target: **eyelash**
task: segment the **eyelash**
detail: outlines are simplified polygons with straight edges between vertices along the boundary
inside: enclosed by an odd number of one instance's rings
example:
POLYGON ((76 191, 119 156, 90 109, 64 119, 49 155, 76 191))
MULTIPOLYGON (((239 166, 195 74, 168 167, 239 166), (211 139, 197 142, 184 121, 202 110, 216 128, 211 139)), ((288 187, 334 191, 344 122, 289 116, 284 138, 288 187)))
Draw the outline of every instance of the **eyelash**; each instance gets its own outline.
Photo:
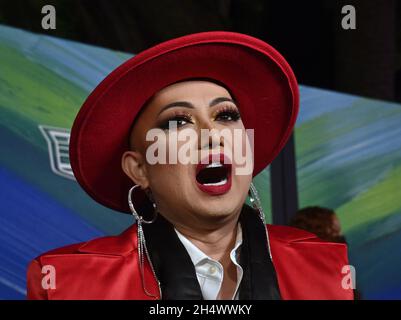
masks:
POLYGON ((185 121, 191 123, 193 123, 191 115, 189 113, 185 113, 178 111, 176 111, 172 116, 165 121, 160 124, 159 127, 160 129, 164 130, 168 130, 169 128, 169 124, 170 120, 172 122, 176 121, 177 123, 177 128, 179 128, 184 125, 179 125, 178 121, 185 121))
POLYGON ((216 119, 223 116, 223 115, 227 117, 227 116, 231 117, 231 120, 227 119, 221 120, 219 121, 227 122, 231 121, 235 122, 239 120, 241 118, 240 115, 240 114, 236 107, 234 107, 230 105, 225 105, 227 106, 223 106, 218 110, 216 111, 214 117, 212 118, 216 119))
MULTIPOLYGON (((218 110, 214 114, 213 119, 217 121, 228 122, 234 122, 238 121, 241 117, 239 111, 234 107, 229 105, 227 106, 223 106, 218 110), (230 119, 225 118, 223 119, 220 117, 230 117, 230 119)), ((184 112, 180 111, 176 111, 175 114, 159 125, 159 128, 163 130, 168 130, 170 121, 177 121, 177 129, 187 124, 179 124, 179 121, 185 121, 189 123, 194 123, 191 114, 184 112)))

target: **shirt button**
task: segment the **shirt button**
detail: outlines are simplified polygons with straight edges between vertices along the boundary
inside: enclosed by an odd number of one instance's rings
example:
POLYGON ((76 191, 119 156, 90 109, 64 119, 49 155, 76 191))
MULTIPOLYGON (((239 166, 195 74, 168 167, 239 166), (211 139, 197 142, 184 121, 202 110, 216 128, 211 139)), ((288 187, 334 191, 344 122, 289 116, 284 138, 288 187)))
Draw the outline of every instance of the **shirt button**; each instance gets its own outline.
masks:
POLYGON ((212 274, 214 274, 216 271, 217 270, 215 266, 211 266, 209 269, 209 273, 212 274))

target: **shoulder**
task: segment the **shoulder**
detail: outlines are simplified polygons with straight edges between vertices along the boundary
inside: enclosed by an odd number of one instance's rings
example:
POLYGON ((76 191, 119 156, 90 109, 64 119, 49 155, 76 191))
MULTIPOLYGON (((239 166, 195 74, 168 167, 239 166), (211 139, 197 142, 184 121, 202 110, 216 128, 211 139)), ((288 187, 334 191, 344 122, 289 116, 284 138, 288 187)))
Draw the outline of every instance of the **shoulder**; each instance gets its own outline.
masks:
POLYGON ((40 261, 44 258, 52 256, 52 257, 78 254, 80 255, 88 253, 91 254, 97 254, 124 255, 136 249, 136 225, 133 225, 120 234, 115 236, 106 236, 97 238, 84 242, 69 245, 53 249, 43 253, 35 258, 36 261, 40 261))
MULTIPOLYGON (((71 299, 119 300, 124 299, 150 299, 140 284, 141 278, 137 262, 137 230, 135 224, 118 236, 108 236, 51 250, 35 258, 29 265, 27 272, 27 299, 54 299, 58 300, 71 299)), ((145 263, 144 275, 157 298, 158 287, 149 265, 145 263)))
POLYGON ((266 225, 272 252, 275 256, 296 255, 298 259, 303 256, 308 256, 309 258, 316 257, 324 258, 328 256, 335 257, 333 256, 344 257, 341 260, 345 261, 347 257, 347 245, 343 243, 338 243, 326 241, 321 239, 314 234, 294 227, 274 225, 266 225))
POLYGON ((267 229, 268 233, 273 264, 276 270, 281 292, 284 298, 289 299, 353 299, 353 292, 349 288, 345 288, 343 284, 347 275, 349 263, 346 244, 324 241, 313 234, 293 227, 271 225, 267 225, 267 229))
POLYGON ((312 233, 308 232, 304 230, 292 227, 280 225, 272 225, 268 224, 266 225, 267 231, 268 229, 269 238, 274 240, 277 241, 287 242, 316 239, 318 237, 312 233))
POLYGON ((331 242, 321 239, 314 234, 301 229, 296 228, 287 226, 275 225, 266 225, 270 243, 274 248, 291 247, 295 249, 315 248, 311 251, 307 251, 313 254, 314 252, 318 253, 331 252, 338 252, 342 254, 347 254, 347 246, 345 243, 341 243, 331 242))
POLYGON ((72 268, 78 264, 83 263, 87 260, 96 257, 122 257, 126 256, 137 249, 136 232, 136 225, 133 225, 117 236, 108 236, 96 238, 88 241, 69 245, 50 250, 41 254, 35 258, 29 263, 27 271, 27 279, 38 277, 38 274, 42 274, 42 268, 47 265, 54 265, 60 267, 60 269, 68 266, 72 268))
MULTIPOLYGON (((133 225, 118 236, 107 236, 93 239, 88 241, 65 246, 48 251, 38 256, 29 263, 27 270, 27 299, 47 299, 57 297, 68 297, 64 294, 71 294, 71 296, 80 296, 80 291, 85 289, 89 296, 96 297, 96 292, 88 293, 87 288, 79 287, 83 279, 92 279, 97 273, 93 270, 117 270, 124 258, 137 249, 136 244, 136 225, 133 225), (43 288, 43 279, 50 279, 52 273, 57 275, 57 286, 61 287, 60 283, 69 290, 48 290, 43 288)), ((95 282, 100 283, 99 279, 94 279, 95 282)))

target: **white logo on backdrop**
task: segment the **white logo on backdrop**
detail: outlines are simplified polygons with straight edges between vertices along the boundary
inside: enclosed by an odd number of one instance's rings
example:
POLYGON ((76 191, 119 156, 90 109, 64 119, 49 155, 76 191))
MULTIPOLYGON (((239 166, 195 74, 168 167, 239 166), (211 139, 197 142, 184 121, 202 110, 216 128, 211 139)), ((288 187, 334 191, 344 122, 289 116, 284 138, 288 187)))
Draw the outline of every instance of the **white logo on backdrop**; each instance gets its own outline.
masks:
POLYGON ((71 167, 70 162, 69 156, 69 152, 70 130, 63 128, 53 127, 49 126, 39 125, 39 128, 47 142, 50 162, 51 170, 56 174, 69 179, 75 180, 71 167))

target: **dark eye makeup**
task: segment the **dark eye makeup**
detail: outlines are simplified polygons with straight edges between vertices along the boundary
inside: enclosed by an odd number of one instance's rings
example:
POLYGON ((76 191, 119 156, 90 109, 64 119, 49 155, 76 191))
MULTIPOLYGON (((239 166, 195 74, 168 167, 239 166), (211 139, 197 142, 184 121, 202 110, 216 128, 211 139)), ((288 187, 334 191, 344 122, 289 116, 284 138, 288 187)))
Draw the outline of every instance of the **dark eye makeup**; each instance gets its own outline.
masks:
POLYGON ((172 121, 171 126, 175 126, 179 128, 189 123, 194 123, 190 114, 185 112, 175 111, 173 115, 171 116, 166 120, 161 121, 161 123, 157 127, 163 130, 168 130, 170 127, 170 121, 171 123, 172 121))
POLYGON ((237 108, 231 105, 223 105, 222 107, 217 110, 214 114, 214 117, 215 121, 229 122, 233 121, 234 122, 238 121, 241 117, 239 112, 237 108))
MULTIPOLYGON (((174 122, 171 125, 180 128, 188 124, 194 124, 193 116, 190 113, 181 111, 182 110, 176 110, 173 115, 172 115, 165 120, 163 120, 156 126, 163 130, 167 130, 170 128, 170 122, 174 122)), ((236 122, 241 118, 238 110, 235 106, 229 105, 222 105, 213 113, 213 117, 214 121, 225 122, 236 122)))

